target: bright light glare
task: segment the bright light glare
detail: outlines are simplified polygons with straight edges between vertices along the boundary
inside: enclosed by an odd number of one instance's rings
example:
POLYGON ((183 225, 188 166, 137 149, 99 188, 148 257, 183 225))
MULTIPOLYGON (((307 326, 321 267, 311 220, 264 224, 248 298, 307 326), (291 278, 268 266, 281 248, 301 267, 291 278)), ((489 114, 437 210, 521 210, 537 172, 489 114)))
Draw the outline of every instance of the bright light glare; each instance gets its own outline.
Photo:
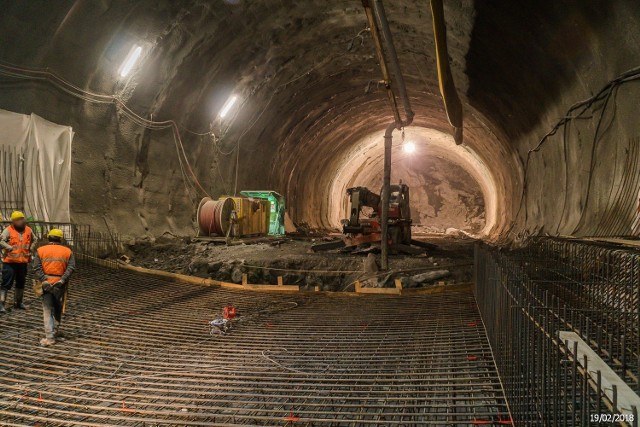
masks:
POLYGON ((407 142, 403 144, 403 151, 406 153, 410 154, 415 152, 416 148, 415 144, 412 142, 407 142))
POLYGON ((142 47, 135 45, 131 50, 125 60, 120 69, 120 76, 123 77, 127 76, 136 63, 140 56, 142 51, 142 47))
POLYGON ((237 101, 237 97, 238 96, 234 95, 227 100, 219 114, 220 117, 223 118, 228 114, 230 110, 236 102, 237 101))

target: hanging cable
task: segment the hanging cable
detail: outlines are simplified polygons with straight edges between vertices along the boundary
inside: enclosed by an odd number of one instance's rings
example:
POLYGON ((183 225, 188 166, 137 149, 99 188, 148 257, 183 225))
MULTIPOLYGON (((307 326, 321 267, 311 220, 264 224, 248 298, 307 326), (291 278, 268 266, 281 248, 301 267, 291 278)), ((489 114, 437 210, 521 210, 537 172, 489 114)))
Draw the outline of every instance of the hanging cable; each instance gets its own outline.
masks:
MULTIPOLYGON (((194 172, 187 156, 180 134, 180 127, 174 120, 156 121, 145 119, 130 109, 122 99, 115 95, 105 95, 85 90, 64 79, 47 68, 43 69, 28 68, 0 61, 0 74, 8 77, 32 80, 39 80, 48 82, 57 88, 70 95, 90 103, 109 104, 114 104, 116 109, 139 126, 153 130, 161 130, 171 128, 184 181, 195 187, 206 196, 210 197, 208 193, 203 187, 194 172)), ((210 132, 202 133, 186 130, 190 133, 204 135, 212 133, 210 132)))
MULTIPOLYGON (((533 154, 539 152, 549 140, 551 136, 555 135, 560 129, 568 125, 572 120, 583 119, 591 119, 594 115, 584 116, 589 110, 598 105, 595 111, 602 110, 598 121, 597 130, 594 135, 592 150, 594 152, 600 133, 600 127, 609 99, 616 89, 621 85, 631 81, 640 80, 640 67, 635 67, 624 72, 601 88, 595 95, 573 104, 567 111, 564 116, 554 125, 550 131, 543 136, 536 146, 529 150, 527 154, 523 170, 523 186, 518 209, 510 226, 505 233, 512 234, 517 222, 517 219, 520 215, 524 206, 525 211, 524 228, 528 221, 527 192, 528 191, 529 167, 530 161, 533 154)), ((592 160, 590 166, 590 171, 588 189, 589 193, 591 184, 594 166, 594 158, 592 153, 592 160)))

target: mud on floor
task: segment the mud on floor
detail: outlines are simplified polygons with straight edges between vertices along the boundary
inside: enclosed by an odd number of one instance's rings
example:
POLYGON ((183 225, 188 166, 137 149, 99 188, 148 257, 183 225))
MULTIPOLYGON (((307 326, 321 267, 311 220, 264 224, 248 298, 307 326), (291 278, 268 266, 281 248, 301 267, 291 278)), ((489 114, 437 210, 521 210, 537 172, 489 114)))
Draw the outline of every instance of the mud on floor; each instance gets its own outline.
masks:
POLYGON ((248 283, 259 284, 276 284, 278 276, 282 276, 284 284, 296 284, 311 291, 317 285, 322 291, 353 291, 355 281, 360 280, 364 286, 379 287, 392 286, 396 277, 401 280, 405 288, 424 287, 444 284, 467 283, 472 280, 473 240, 443 236, 431 236, 421 239, 437 245, 439 249, 426 251, 418 256, 392 255, 389 262, 391 270, 383 273, 378 271, 380 254, 349 254, 337 250, 315 253, 310 250, 315 239, 280 239, 254 244, 240 244, 229 246, 220 243, 163 238, 155 241, 137 241, 127 247, 127 255, 133 265, 236 283, 242 283, 242 274, 247 274, 248 283))

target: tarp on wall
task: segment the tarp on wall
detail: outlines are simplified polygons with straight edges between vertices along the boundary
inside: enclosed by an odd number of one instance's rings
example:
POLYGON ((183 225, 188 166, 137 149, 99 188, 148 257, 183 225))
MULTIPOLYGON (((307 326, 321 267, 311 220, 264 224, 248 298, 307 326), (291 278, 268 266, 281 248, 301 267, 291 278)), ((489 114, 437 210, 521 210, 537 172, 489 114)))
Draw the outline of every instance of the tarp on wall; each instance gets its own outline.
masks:
MULTIPOLYGON (((11 146, 21 149, 26 153, 33 153, 33 156, 25 155, 24 166, 24 199, 23 204, 26 216, 42 221, 61 222, 70 222, 69 194, 70 190, 71 164, 71 145, 74 133, 71 127, 59 125, 48 121, 34 114, 28 115, 20 114, 0 109, 0 145, 11 146)), ((0 179, 8 179, 4 170, 0 179)))

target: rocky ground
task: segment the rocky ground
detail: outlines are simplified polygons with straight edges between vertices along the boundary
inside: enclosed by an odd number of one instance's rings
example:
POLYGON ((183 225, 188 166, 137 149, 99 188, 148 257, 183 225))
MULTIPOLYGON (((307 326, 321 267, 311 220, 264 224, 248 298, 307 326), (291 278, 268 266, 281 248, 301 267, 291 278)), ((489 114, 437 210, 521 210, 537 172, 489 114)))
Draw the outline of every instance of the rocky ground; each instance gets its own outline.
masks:
POLYGON ((437 249, 427 250, 418 255, 391 255, 389 272, 379 272, 380 255, 374 253, 352 254, 336 250, 314 253, 311 249, 312 244, 323 238, 287 238, 275 240, 264 240, 259 243, 226 245, 213 242, 165 238, 154 241, 137 241, 127 246, 127 256, 132 265, 210 278, 237 283, 241 283, 243 273, 248 275, 248 283, 261 284, 276 284, 278 276, 282 276, 285 284, 295 284, 311 289, 316 286, 325 291, 353 291, 355 281, 360 280, 364 286, 380 287, 393 286, 394 278, 400 278, 406 288, 430 286, 443 282, 447 284, 466 283, 472 281, 473 240, 464 237, 442 236, 431 236, 421 239, 437 245, 437 249))

